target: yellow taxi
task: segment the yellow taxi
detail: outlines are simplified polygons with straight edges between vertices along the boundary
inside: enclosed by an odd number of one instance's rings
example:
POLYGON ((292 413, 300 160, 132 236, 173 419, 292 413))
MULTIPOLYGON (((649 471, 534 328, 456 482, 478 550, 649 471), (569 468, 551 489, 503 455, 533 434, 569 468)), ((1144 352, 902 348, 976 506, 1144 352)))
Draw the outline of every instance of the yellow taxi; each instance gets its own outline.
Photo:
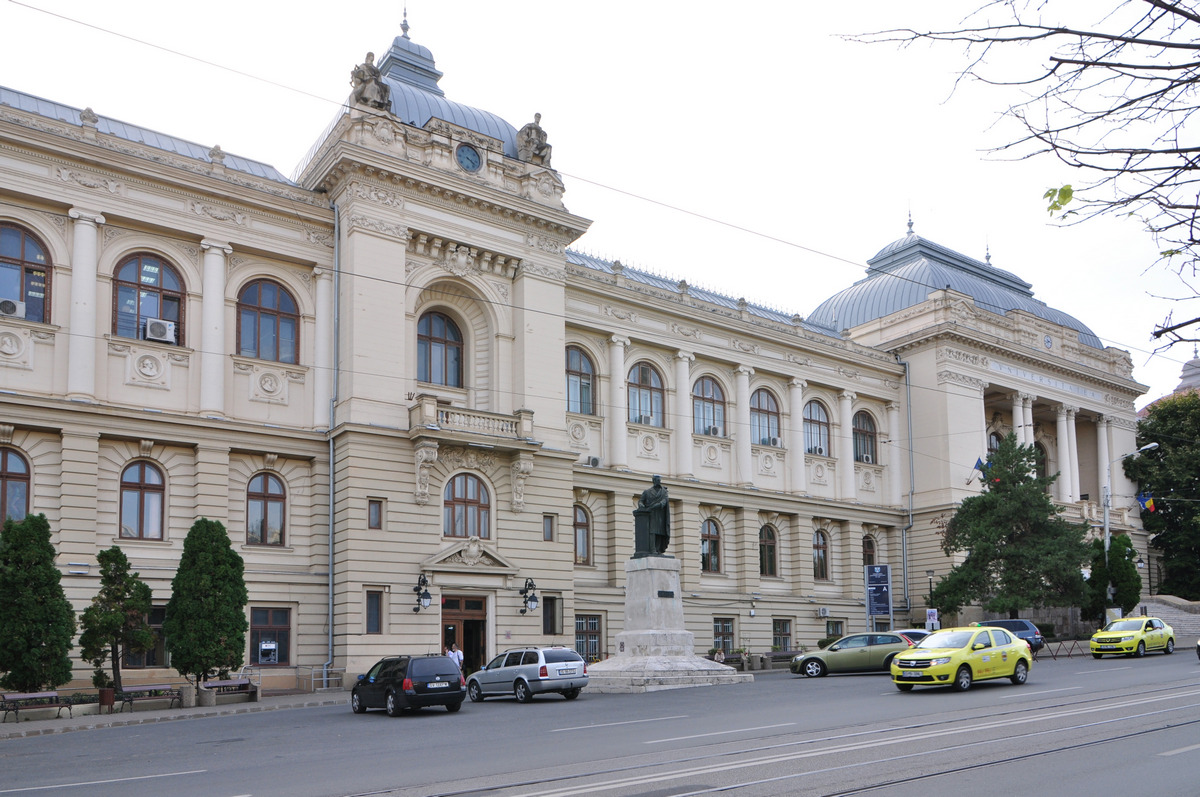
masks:
POLYGON ((1161 650, 1166 654, 1173 653, 1175 645, 1173 629, 1159 618, 1142 616, 1131 616, 1111 622, 1091 636, 1090 649, 1094 658, 1099 659, 1104 655, 1121 655, 1141 657, 1149 650, 1161 650))
POLYGON ((1032 663, 1032 654, 1028 644, 1005 629, 985 626, 971 626, 939 630, 922 639, 915 647, 898 654, 892 659, 890 671, 893 682, 900 691, 908 691, 917 685, 950 686, 959 691, 967 691, 975 681, 1006 678, 1017 685, 1026 683, 1032 663))

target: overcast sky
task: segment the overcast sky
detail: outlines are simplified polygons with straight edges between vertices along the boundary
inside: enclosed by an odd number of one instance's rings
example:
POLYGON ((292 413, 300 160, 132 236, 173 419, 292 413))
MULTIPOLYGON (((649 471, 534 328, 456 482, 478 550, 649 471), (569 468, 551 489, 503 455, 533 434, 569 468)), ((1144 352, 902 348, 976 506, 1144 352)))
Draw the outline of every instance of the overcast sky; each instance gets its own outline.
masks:
MULTIPOLYGON (((861 0, 852 3, 664 1, 502 3, 495 0, 407 0, 410 38, 432 50, 448 98, 497 113, 518 128, 541 112, 570 210, 594 222, 574 248, 800 315, 864 276, 865 261, 905 232, 910 212, 918 235, 1009 271, 1032 283, 1035 297, 1082 320, 1108 345, 1131 351, 1135 378, 1150 387, 1137 406, 1174 389, 1191 347, 1153 355, 1152 329, 1172 307, 1156 295, 1183 296, 1178 278, 1154 265, 1156 246, 1135 222, 1112 219, 1065 229, 1051 223, 1040 195, 1049 187, 1081 180, 1049 159, 1013 163, 986 154, 1014 131, 998 115, 1017 95, 977 83, 953 88, 964 54, 952 47, 862 45, 839 36, 890 27, 951 28, 981 1, 861 0)), ((400 30, 403 0, 358 0, 352 3, 209 0, 202 4, 133 0, 0 0, 0 85, 260 160, 290 175, 350 94, 349 72, 370 50, 380 57, 400 30)), ((1176 320, 1200 314, 1195 307, 1176 304, 1176 320)), ((1013 51, 1014 70, 1034 54, 1013 51)))

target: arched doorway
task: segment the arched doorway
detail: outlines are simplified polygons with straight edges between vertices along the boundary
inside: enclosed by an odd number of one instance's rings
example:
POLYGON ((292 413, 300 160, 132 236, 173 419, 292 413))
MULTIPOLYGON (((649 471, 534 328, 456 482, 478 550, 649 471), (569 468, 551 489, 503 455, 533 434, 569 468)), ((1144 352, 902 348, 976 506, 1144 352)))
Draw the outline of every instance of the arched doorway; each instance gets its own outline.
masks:
POLYGON ((488 654, 484 643, 486 623, 486 599, 481 596, 445 595, 442 602, 443 647, 448 649, 451 644, 457 644, 463 653, 463 668, 464 676, 482 667, 488 654))

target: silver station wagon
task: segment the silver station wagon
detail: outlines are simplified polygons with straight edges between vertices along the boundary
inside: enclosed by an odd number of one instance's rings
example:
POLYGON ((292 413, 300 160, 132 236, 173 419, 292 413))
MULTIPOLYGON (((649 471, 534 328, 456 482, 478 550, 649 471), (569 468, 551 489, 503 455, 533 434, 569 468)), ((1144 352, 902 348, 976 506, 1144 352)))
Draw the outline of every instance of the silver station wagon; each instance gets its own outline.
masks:
POLYGON ((467 691, 472 701, 478 702, 488 696, 513 695, 519 702, 529 703, 537 693, 558 693, 568 700, 574 700, 588 683, 586 662, 574 649, 563 647, 528 647, 508 650, 495 657, 482 669, 471 674, 467 680, 467 691))

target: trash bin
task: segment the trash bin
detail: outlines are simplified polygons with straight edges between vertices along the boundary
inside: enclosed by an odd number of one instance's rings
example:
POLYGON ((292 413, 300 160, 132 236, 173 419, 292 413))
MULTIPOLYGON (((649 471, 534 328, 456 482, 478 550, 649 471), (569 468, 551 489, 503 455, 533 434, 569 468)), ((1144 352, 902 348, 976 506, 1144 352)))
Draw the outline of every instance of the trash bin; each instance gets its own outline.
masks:
POLYGON ((762 654, 749 654, 749 670, 761 670, 763 666, 763 658, 762 654))

